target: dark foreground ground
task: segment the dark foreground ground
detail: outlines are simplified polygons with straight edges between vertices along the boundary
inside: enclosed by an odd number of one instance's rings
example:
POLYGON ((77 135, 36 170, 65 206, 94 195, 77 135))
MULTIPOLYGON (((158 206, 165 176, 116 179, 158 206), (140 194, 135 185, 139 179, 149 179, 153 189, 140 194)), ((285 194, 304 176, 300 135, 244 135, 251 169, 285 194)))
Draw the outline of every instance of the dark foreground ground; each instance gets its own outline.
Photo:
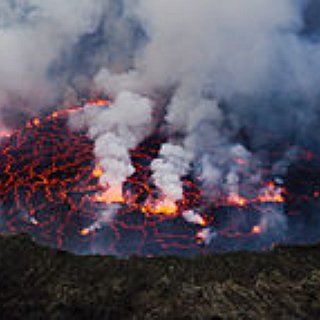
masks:
POLYGON ((11 236, 4 238, 0 236, 0 319, 153 319, 298 319, 320 319, 320 246, 287 248, 277 248, 268 253, 250 253, 246 252, 198 257, 191 259, 173 257, 159 258, 134 258, 123 260, 107 257, 81 257, 40 247, 33 243, 25 236, 11 236))

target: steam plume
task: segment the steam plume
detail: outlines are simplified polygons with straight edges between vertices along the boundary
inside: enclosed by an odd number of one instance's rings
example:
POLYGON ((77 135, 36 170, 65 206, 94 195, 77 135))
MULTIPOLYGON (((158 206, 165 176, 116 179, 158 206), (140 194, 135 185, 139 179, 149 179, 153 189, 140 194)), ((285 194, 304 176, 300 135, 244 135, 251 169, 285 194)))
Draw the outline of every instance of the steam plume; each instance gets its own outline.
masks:
POLYGON ((77 1, 73 0, 67 2, 62 0, 54 1, 24 0, 15 1, 3 0, 0 4, 0 71, 1 75, 0 84, 0 110, 10 106, 11 113, 15 111, 33 114, 43 106, 48 106, 65 93, 60 84, 65 85, 64 76, 67 70, 62 74, 59 80, 55 77, 55 70, 62 56, 67 56, 82 35, 94 31, 100 16, 101 4, 99 0, 90 1, 84 0, 77 1))
POLYGON ((103 173, 100 178, 101 185, 108 186, 107 198, 111 201, 121 199, 122 195, 122 185, 126 178, 134 173, 134 168, 131 164, 129 152, 132 148, 136 147, 145 137, 151 129, 150 124, 151 122, 152 104, 147 98, 128 92, 121 92, 110 106, 106 109, 98 111, 90 106, 85 108, 85 113, 89 126, 89 136, 96 141, 94 151, 98 161, 98 165, 103 169, 103 173))
POLYGON ((225 2, 208 0, 199 2, 177 0, 173 2, 167 1, 138 1, 137 6, 131 7, 133 17, 140 20, 145 29, 149 40, 144 48, 135 54, 132 68, 125 73, 114 73, 107 69, 102 69, 96 77, 97 85, 114 93, 127 89, 147 94, 159 89, 174 88, 170 103, 166 107, 166 122, 168 130, 169 142, 161 147, 159 157, 152 164, 154 182, 172 202, 181 199, 183 193, 181 178, 190 171, 191 165, 199 175, 207 191, 232 197, 239 194, 242 185, 248 185, 246 189, 253 190, 258 187, 263 174, 259 168, 264 159, 260 146, 266 143, 263 131, 267 129, 279 136, 290 136, 294 131, 298 140, 305 140, 305 136, 299 134, 299 126, 310 121, 315 113, 314 105, 317 95, 318 72, 313 71, 320 68, 319 58, 320 48, 318 43, 310 41, 303 31, 306 27, 303 14, 306 3, 301 1, 262 1, 258 0, 240 1, 236 0, 225 2), (236 138, 236 132, 244 127, 253 136, 251 149, 247 147, 244 142, 236 138), (301 117, 296 102, 307 103, 308 111, 301 117), (280 117, 282 110, 286 112, 286 116, 296 120, 289 123, 280 117), (259 99, 263 100, 263 105, 257 106, 259 99), (266 128, 265 121, 270 121, 270 126, 266 128), (276 125, 285 121, 285 126, 276 125), (256 116, 256 122, 251 119, 256 116))

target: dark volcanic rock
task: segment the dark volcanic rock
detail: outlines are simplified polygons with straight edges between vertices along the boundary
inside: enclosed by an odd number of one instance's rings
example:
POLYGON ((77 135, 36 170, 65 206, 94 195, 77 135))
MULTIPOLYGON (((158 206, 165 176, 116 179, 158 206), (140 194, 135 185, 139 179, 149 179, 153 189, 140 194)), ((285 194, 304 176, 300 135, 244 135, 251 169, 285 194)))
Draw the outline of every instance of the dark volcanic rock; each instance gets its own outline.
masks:
POLYGON ((116 259, 112 257, 82 257, 41 247, 35 244, 26 236, 0 237, 0 319, 171 319, 319 319, 320 311, 320 246, 287 248, 279 247, 270 252, 263 253, 245 252, 195 257, 190 259, 174 257, 116 259))

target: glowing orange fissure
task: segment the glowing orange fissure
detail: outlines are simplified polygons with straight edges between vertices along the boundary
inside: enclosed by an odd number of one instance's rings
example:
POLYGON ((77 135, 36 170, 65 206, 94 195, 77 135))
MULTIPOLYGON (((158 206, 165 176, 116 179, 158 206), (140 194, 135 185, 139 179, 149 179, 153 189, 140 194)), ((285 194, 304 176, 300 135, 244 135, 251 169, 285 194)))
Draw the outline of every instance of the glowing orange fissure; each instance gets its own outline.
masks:
MULTIPOLYGON (((122 190, 111 189, 107 189, 104 191, 94 196, 94 201, 101 202, 106 204, 115 203, 127 203, 134 207, 136 207, 145 214, 161 215, 174 217, 180 214, 178 205, 177 205, 176 201, 170 199, 164 195, 161 199, 156 199, 149 197, 146 200, 143 205, 137 204, 131 199, 125 198, 122 193, 122 190)), ((272 181, 268 181, 262 192, 254 198, 246 198, 235 193, 228 196, 225 204, 234 206, 243 207, 253 204, 260 203, 283 203, 285 200, 284 196, 285 190, 284 188, 276 186, 272 181)), ((103 169, 98 166, 93 170, 92 175, 96 178, 100 178, 104 173, 103 169)), ((207 222, 203 219, 199 225, 206 226, 207 222)), ((253 233, 257 233, 257 226, 253 233)))
MULTIPOLYGON (((144 205, 136 204, 133 199, 129 199, 124 197, 121 190, 114 188, 107 188, 102 192, 95 195, 93 199, 95 201, 107 204, 116 203, 128 203, 132 206, 136 207, 146 214, 162 214, 166 216, 174 216, 178 215, 178 207, 175 201, 165 197, 156 200, 149 197, 144 203, 144 205)), ((102 168, 98 166, 96 166, 91 175, 96 178, 100 178, 104 172, 102 168)))
POLYGON ((261 226, 257 225, 255 225, 254 227, 253 225, 252 231, 251 229, 252 234, 261 234, 262 232, 263 231, 261 226))
MULTIPOLYGON (((134 208, 138 209, 145 214, 153 214, 158 215, 173 216, 173 217, 178 215, 178 207, 175 201, 172 201, 168 199, 162 199, 164 200, 159 199, 155 200, 155 199, 150 200, 150 196, 143 204, 134 203, 134 199, 130 199, 128 195, 124 196, 121 190, 114 188, 108 188, 106 190, 96 194, 93 197, 93 201, 94 201, 106 204, 106 205, 114 203, 120 203, 127 204, 134 208)), ((100 173, 96 168, 93 173, 93 177, 99 177, 100 173)))
POLYGON ((201 220, 199 224, 200 224, 200 226, 204 227, 208 225, 208 222, 202 217, 201 216, 201 220))
POLYGON ((103 169, 99 167, 96 167, 92 173, 93 177, 98 178, 100 178, 103 174, 103 169))
POLYGON ((90 229, 89 228, 85 228, 81 230, 80 233, 82 236, 88 236, 90 233, 90 229))
POLYGON ((112 103, 112 101, 107 99, 98 99, 96 100, 91 100, 87 101, 87 103, 86 104, 90 106, 90 105, 95 106, 104 106, 108 105, 112 103))
POLYGON ((147 214, 162 214, 166 216, 170 216, 174 217, 174 216, 178 215, 178 207, 175 201, 172 200, 167 198, 163 198, 165 199, 159 199, 151 201, 147 200, 143 207, 141 208, 142 212, 146 213, 147 214))
POLYGON ((95 195, 94 198, 95 201, 107 204, 116 203, 124 203, 125 201, 123 196, 121 190, 119 190, 110 188, 105 191, 101 193, 95 195))
MULTIPOLYGON (((83 109, 83 106, 71 106, 69 107, 64 107, 58 110, 53 112, 47 116, 45 118, 41 119, 38 117, 36 117, 27 122, 25 125, 26 128, 38 127, 40 126, 42 122, 55 119, 64 115, 66 115, 78 112, 83 109)), ((104 106, 108 105, 112 103, 112 100, 106 99, 98 99, 94 100, 87 100, 86 103, 87 106, 97 107, 104 106)), ((6 129, 1 131, 0 132, 0 138, 7 137, 9 137, 15 133, 16 132, 12 130, 12 131, 6 129)))
POLYGON ((243 197, 238 194, 232 194, 227 198, 227 202, 228 204, 242 207, 245 206, 252 204, 259 203, 281 203, 285 202, 285 198, 284 195, 286 192, 285 188, 276 186, 272 181, 269 181, 266 185, 266 187, 262 190, 260 194, 255 197, 250 199, 248 198, 243 197))

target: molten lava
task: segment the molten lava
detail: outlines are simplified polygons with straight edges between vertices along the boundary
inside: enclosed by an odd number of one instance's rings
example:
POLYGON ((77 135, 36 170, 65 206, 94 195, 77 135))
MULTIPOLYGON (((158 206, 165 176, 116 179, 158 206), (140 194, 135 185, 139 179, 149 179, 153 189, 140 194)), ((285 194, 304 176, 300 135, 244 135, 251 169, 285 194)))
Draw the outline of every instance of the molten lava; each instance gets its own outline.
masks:
POLYGON ((255 226, 253 226, 252 231, 253 234, 261 234, 262 232, 262 230, 261 226, 257 225, 255 226))
POLYGON ((147 200, 145 204, 141 207, 142 212, 146 213, 147 214, 161 214, 167 216, 176 216, 178 213, 178 208, 175 202, 166 198, 167 199, 161 200, 147 200))
POLYGON ((124 198, 123 197, 122 192, 121 190, 109 188, 105 191, 101 193, 95 195, 93 198, 95 201, 107 204, 116 203, 121 203, 125 202, 124 198))
MULTIPOLYGON (((93 142, 87 137, 86 132, 75 132, 68 128, 68 114, 79 112, 79 107, 56 111, 46 117, 30 119, 20 130, 1 132, 0 170, 1 232, 28 232, 38 241, 57 247, 81 253, 124 254, 133 253, 147 255, 168 253, 189 254, 201 252, 214 240, 218 250, 229 246, 232 239, 241 237, 245 247, 254 247, 252 238, 265 234, 263 229, 258 222, 267 216, 271 206, 282 207, 290 196, 284 186, 278 186, 274 181, 267 181, 258 194, 251 197, 235 194, 213 201, 203 195, 197 181, 189 177, 184 179, 184 195, 181 201, 175 202, 163 197, 152 183, 150 163, 156 157, 165 138, 156 133, 131 152, 132 163, 136 171, 126 182, 121 190, 99 185, 99 179, 103 174, 103 169, 96 166, 96 160, 93 155, 93 142), (239 223, 238 216, 245 214, 245 229, 239 223)), ((105 106, 109 100, 89 101, 86 106, 105 106)), ((319 198, 319 189, 312 192, 312 198, 319 198)), ((262 247, 268 244, 262 243, 262 247)))

